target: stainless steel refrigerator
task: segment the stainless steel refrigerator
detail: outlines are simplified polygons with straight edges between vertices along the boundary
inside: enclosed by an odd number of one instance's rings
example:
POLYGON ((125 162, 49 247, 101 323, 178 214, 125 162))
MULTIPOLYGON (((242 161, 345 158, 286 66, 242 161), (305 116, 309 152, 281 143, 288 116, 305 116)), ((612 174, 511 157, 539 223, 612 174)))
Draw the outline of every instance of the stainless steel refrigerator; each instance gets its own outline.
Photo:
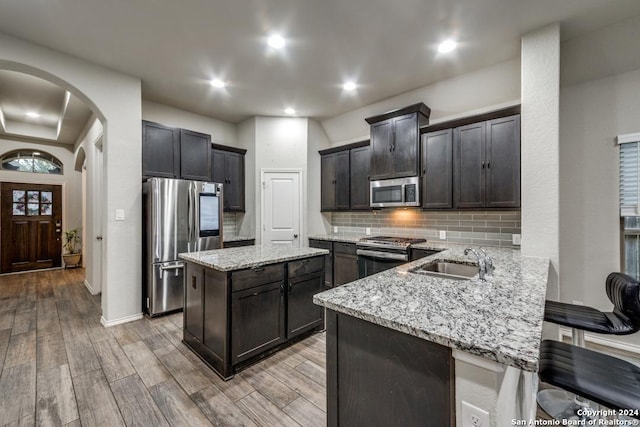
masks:
POLYGON ((183 288, 184 262, 177 257, 181 253, 222 248, 223 208, 222 184, 214 183, 163 178, 149 178, 143 185, 143 308, 150 316, 154 316, 181 309, 183 305, 183 288))

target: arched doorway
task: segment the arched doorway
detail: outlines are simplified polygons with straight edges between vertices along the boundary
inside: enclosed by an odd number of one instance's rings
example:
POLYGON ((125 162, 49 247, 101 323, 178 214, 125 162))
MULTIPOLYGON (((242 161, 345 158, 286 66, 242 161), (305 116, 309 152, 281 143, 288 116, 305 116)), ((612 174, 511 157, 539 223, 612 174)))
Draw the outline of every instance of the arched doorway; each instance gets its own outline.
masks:
POLYGON ((130 321, 141 317, 141 151, 141 80, 86 62, 79 59, 4 35, 0 35, 0 68, 34 75, 59 85, 75 95, 90 107, 103 127, 103 209, 102 300, 102 324, 111 325, 130 321), (115 222, 115 209, 125 209, 125 221, 115 222))

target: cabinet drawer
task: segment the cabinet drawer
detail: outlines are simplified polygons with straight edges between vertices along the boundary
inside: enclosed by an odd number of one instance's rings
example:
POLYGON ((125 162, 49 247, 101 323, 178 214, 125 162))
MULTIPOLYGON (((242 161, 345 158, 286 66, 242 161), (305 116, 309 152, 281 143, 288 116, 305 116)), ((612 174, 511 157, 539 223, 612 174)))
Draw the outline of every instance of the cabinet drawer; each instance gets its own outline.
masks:
POLYGON ((317 257, 310 258, 294 261, 289 262, 288 267, 288 277, 291 278, 300 276, 305 275, 311 273, 322 271, 324 267, 324 256, 315 256, 317 257))
POLYGON ((335 242, 334 245, 334 252, 355 255, 356 253, 356 246, 355 244, 345 243, 341 243, 335 242))
POLYGON ((234 292, 274 282, 281 281, 284 279, 284 264, 282 263, 232 272, 231 276, 232 290, 234 292))
POLYGON ((319 240, 313 239, 309 239, 309 247, 310 247, 329 250, 331 252, 333 249, 333 243, 330 241, 319 240))

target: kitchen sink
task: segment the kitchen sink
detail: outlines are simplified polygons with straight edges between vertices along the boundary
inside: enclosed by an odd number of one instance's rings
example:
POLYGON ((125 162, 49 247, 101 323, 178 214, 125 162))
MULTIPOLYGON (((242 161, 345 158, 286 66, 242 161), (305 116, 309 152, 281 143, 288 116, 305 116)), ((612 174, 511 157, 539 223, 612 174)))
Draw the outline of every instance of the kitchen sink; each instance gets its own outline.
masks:
POLYGON ((409 270, 410 273, 421 274, 457 280, 468 280, 479 273, 479 269, 478 265, 454 261, 436 260, 409 270))

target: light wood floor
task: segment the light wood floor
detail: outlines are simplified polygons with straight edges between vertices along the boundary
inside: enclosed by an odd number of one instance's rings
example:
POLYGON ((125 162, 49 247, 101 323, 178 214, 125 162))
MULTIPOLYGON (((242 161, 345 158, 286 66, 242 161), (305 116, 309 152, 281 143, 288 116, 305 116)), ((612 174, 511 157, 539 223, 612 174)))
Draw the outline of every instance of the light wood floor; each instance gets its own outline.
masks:
POLYGON ((45 271, 0 277, 0 425, 33 425, 108 426, 129 425, 152 426, 196 426, 215 425, 228 426, 325 425, 325 334, 317 334, 247 369, 228 382, 221 380, 181 343, 182 314, 178 314, 150 320, 146 319, 105 329, 100 323, 100 297, 90 295, 82 283, 85 272, 78 269, 45 271))

